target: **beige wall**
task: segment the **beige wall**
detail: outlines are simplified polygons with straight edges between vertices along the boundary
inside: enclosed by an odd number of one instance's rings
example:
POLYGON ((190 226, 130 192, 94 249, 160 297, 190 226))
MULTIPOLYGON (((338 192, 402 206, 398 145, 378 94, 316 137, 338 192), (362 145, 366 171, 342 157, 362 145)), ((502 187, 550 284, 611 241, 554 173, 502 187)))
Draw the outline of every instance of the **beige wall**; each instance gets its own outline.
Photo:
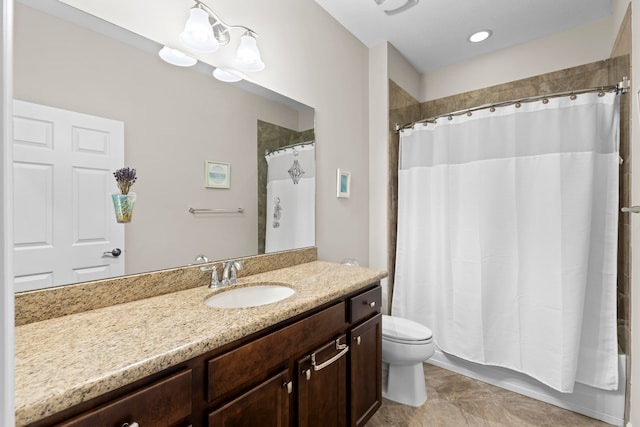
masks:
POLYGON ((133 188, 137 198, 133 221, 126 226, 126 274, 135 273, 189 264, 199 253, 216 259, 258 254, 257 185, 257 121, 262 120, 295 130, 300 122, 310 122, 308 115, 301 118, 295 110, 216 80, 210 74, 172 66, 161 61, 156 54, 138 49, 16 3, 15 56, 15 98, 122 121, 125 125, 125 165, 137 169, 138 179, 133 188), (209 189, 204 187, 204 160, 222 161, 231 163, 231 189, 209 189), (244 215, 195 216, 187 212, 189 208, 245 208, 244 215))

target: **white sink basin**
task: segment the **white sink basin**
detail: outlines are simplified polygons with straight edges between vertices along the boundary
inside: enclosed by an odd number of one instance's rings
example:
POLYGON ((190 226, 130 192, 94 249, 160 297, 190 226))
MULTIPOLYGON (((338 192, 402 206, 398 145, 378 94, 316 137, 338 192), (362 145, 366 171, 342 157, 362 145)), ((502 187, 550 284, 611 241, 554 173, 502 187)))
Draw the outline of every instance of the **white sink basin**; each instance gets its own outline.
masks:
POLYGON ((289 287, 275 283, 262 283, 254 285, 224 291, 214 295, 205 300, 205 305, 216 308, 240 308, 260 306, 277 302, 285 299, 296 293, 293 289, 289 287))

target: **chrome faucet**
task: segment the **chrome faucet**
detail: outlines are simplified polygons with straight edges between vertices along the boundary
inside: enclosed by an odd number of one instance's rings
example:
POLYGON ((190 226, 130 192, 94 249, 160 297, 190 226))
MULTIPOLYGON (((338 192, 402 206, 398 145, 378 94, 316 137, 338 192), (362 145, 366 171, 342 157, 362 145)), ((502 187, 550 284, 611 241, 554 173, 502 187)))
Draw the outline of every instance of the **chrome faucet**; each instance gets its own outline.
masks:
POLYGON ((243 262, 241 261, 229 260, 224 265, 222 276, 222 285, 234 284, 237 283, 237 271, 242 270, 243 266, 243 262))

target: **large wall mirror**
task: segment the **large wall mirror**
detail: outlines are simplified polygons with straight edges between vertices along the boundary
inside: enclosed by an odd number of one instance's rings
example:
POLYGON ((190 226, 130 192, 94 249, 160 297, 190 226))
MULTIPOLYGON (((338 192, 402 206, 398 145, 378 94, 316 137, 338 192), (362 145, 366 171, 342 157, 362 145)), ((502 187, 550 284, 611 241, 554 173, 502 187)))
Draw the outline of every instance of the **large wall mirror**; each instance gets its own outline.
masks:
MULTIPOLYGON (((215 260, 260 254, 272 247, 281 250, 314 245, 315 173, 314 109, 246 81, 230 84, 215 80, 211 74, 213 67, 200 63, 192 68, 173 67, 158 57, 160 45, 53 0, 17 0, 15 10, 14 98, 28 111, 39 106, 51 107, 67 112, 110 120, 123 125, 124 166, 136 169, 138 178, 133 187, 137 197, 131 223, 116 224, 111 200, 94 197, 92 188, 117 188, 111 171, 95 166, 77 167, 63 179, 52 169, 47 156, 26 161, 17 156, 14 177, 24 180, 15 189, 14 204, 24 210, 15 213, 16 291, 20 291, 189 265, 200 254, 215 260), (94 258, 64 277, 52 273, 61 256, 50 256, 46 250, 56 245, 56 237, 65 226, 70 228, 72 250, 94 258), (286 239, 276 246, 265 244, 265 236, 281 229, 282 215, 301 209, 310 230, 304 241, 286 239), (284 179, 314 179, 306 184, 306 200, 295 202, 287 192, 284 196, 272 195, 267 188, 272 176, 284 179), (100 227, 124 231, 122 254, 114 259, 111 252, 113 244, 102 237, 100 227), (230 178, 223 186, 207 185, 207 165, 221 164, 230 178), (283 170, 276 173, 267 172, 269 158, 281 153, 287 153, 294 157, 272 162, 283 170), (104 204, 105 214, 83 219, 79 211, 104 204), (52 266, 34 272, 25 267, 44 260, 52 266), (110 271, 102 261, 113 261, 124 269, 110 271), (77 222, 61 227, 56 221, 70 219, 77 222), (64 192, 70 193, 66 199, 57 197, 64 192), (89 178, 78 181, 76 175, 89 178), (55 187, 66 179, 61 188, 55 187)), ((20 153, 40 150, 54 152, 58 145, 54 137, 62 125, 46 120, 17 118, 13 150, 20 153)), ((101 135, 80 124, 72 129, 70 145, 77 145, 76 134, 88 134, 87 145, 79 147, 91 164, 93 148, 110 148, 101 135)), ((23 115, 23 109, 16 109, 15 117, 23 115)))

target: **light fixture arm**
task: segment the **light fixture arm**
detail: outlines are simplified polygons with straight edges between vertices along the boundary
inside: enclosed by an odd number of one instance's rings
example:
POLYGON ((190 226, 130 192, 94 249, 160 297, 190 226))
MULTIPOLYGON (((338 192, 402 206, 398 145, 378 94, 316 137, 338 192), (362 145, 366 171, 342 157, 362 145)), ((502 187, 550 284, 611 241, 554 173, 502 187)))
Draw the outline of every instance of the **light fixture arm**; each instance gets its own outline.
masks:
MULTIPOLYGON (((216 28, 217 26, 221 27, 220 34, 228 33, 230 29, 239 29, 243 30, 247 32, 255 38, 258 38, 258 34, 254 31, 246 26, 238 25, 230 25, 226 23, 208 6, 199 0, 195 0, 196 5, 194 6, 204 11, 209 15, 209 19, 212 27, 216 28)), ((229 36, 220 40, 218 40, 221 45, 227 44, 229 41, 229 36)))

